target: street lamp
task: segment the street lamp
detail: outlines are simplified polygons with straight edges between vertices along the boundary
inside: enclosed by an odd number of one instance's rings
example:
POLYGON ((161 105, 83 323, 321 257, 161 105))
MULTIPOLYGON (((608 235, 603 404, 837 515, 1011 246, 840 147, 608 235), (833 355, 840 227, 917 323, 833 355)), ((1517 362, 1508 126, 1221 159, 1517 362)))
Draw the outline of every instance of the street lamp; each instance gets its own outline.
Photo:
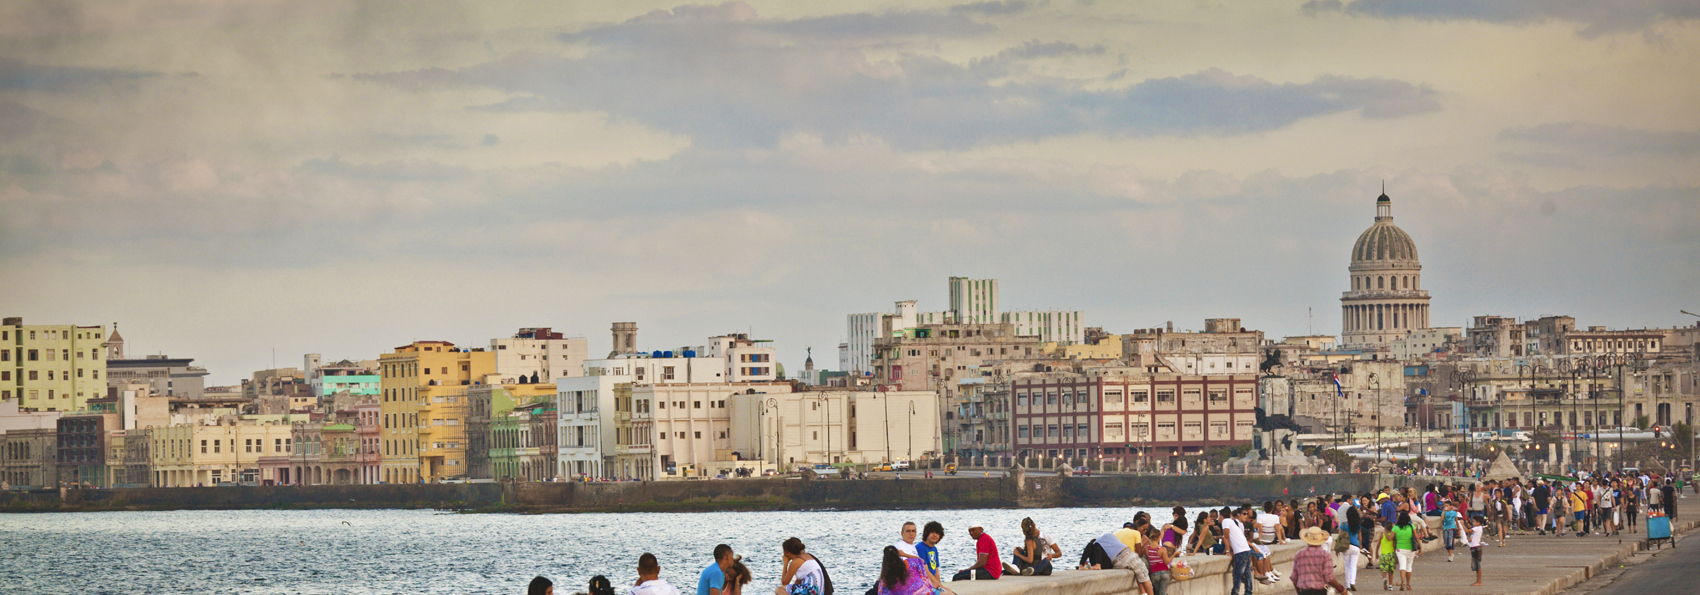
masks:
POLYGON ((1474 413, 1470 408, 1471 398, 1464 396, 1464 390, 1475 380, 1477 373, 1472 370, 1465 370, 1455 367, 1453 377, 1458 386, 1459 397, 1462 402, 1462 407, 1465 413, 1465 442, 1466 446, 1465 459, 1467 465, 1473 457, 1473 441, 1472 436, 1475 418, 1474 413))
POLYGON ((1372 392, 1372 396, 1375 400, 1376 422, 1376 464, 1379 465, 1381 457, 1382 444, 1381 439, 1381 428, 1382 424, 1381 413, 1381 401, 1379 391, 1379 379, 1375 372, 1371 372, 1368 376, 1368 380, 1371 386, 1372 392))

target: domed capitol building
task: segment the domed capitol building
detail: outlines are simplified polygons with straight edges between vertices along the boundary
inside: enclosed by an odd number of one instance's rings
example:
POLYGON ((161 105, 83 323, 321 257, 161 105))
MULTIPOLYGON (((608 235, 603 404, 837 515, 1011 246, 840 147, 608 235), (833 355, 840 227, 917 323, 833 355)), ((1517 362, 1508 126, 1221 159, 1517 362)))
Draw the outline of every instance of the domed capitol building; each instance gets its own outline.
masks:
POLYGON ((1350 267, 1351 289, 1342 295, 1343 330, 1340 344, 1346 349, 1388 349, 1391 342, 1406 335, 1408 331, 1425 328, 1429 326, 1429 295, 1421 286, 1418 252, 1412 238, 1394 223, 1391 211, 1391 199, 1384 193, 1377 198, 1375 222, 1359 236, 1353 248, 1350 267))

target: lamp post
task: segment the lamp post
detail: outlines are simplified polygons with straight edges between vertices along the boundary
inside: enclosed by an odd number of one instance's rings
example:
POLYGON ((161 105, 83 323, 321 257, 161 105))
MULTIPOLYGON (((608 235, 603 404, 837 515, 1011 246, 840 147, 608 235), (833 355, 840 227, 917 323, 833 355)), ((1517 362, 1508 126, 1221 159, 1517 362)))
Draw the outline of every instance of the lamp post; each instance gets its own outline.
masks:
POLYGON ((912 465, 914 460, 913 453, 913 423, 916 410, 914 401, 910 399, 909 404, 910 413, 907 436, 907 441, 908 445, 907 452, 907 459, 912 465))
POLYGON ((1379 379, 1375 372, 1371 372, 1368 377, 1372 392, 1372 396, 1375 400, 1376 422, 1376 464, 1379 465, 1381 457, 1382 446, 1381 437, 1381 426, 1382 428, 1380 391, 1379 379))
POLYGON ((774 414, 774 433, 775 437, 774 448, 774 461, 776 469, 782 468, 782 445, 781 441, 782 431, 782 421, 779 415, 779 407, 776 398, 767 398, 764 409, 771 409, 774 414))
POLYGON ((1465 441, 1466 449, 1464 462, 1467 466, 1473 458, 1473 441, 1471 436, 1474 425, 1474 414, 1470 407, 1471 398, 1465 396, 1464 391, 1476 377, 1476 373, 1472 370, 1459 369, 1455 367, 1453 377, 1458 386, 1458 392, 1465 414, 1465 423, 1462 427, 1465 431, 1465 441))

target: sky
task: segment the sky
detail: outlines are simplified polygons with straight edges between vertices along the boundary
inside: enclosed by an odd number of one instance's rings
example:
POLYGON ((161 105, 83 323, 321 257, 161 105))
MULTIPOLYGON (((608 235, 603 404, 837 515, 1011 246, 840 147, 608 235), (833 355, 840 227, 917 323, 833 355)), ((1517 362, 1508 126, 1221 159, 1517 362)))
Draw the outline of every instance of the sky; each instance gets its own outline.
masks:
POLYGON ((671 349, 735 331, 775 341, 786 369, 796 371, 811 346, 819 368, 835 368, 847 313, 890 310, 898 299, 944 310, 948 277, 998 278, 1005 310, 1074 309, 1111 333, 1165 324, 1196 330, 1205 318, 1232 317, 1271 336, 1338 333, 1351 244, 1370 223, 1384 182, 1398 224, 1416 240, 1436 325, 1464 326, 1472 315, 1573 315, 1580 325, 1641 328, 1693 324, 1700 296, 1700 3, 1680 0, 1032 1, 962 2, 320 2, 183 0, 72 2, 22 0, 0 4, 0 311, 31 324, 118 324, 132 353, 193 357, 222 385, 317 352, 329 359, 369 359, 417 339, 480 346, 523 327, 553 327, 606 354, 612 321, 636 321, 644 349, 671 349))

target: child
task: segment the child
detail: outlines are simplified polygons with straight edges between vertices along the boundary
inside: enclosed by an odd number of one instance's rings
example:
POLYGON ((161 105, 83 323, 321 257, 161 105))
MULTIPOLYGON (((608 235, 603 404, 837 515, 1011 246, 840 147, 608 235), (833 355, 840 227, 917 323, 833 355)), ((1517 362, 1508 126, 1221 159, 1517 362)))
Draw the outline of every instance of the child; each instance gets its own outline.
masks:
POLYGON ((1467 544, 1471 551, 1471 563, 1472 569, 1476 574, 1476 581, 1469 586, 1482 586, 1482 572, 1481 567, 1484 524, 1482 519, 1471 517, 1470 522, 1471 526, 1467 544))
POLYGON ((1443 543, 1448 555, 1448 562, 1453 561, 1456 538, 1462 534, 1461 528, 1458 523, 1459 515, 1454 506, 1451 502, 1446 502, 1443 506, 1441 531, 1443 539, 1443 543))

